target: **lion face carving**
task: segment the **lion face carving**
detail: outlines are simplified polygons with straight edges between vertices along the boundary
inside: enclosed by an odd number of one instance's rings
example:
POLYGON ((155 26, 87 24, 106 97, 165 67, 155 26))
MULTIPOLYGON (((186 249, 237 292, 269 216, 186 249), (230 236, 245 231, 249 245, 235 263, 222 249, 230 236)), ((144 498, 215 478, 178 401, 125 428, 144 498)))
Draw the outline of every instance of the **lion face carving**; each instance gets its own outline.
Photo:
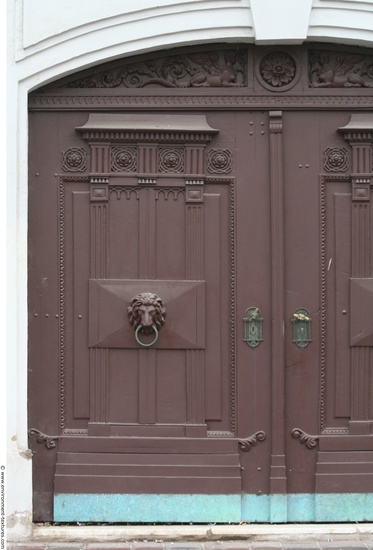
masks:
POLYGON ((139 294, 133 298, 130 305, 127 310, 127 313, 130 325, 136 330, 140 325, 142 334, 150 334, 153 330, 152 328, 154 324, 158 330, 165 324, 166 313, 166 309, 161 298, 159 298, 156 294, 148 292, 139 294))

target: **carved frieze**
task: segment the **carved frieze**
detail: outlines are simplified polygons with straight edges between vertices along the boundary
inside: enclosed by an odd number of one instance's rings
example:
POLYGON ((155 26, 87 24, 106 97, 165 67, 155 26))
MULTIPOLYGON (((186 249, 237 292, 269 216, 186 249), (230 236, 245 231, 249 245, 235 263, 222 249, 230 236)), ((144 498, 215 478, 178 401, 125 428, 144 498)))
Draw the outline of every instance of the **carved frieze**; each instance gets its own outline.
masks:
POLYGON ((246 68, 247 50, 242 49, 184 54, 170 56, 133 63, 124 64, 114 69, 97 72, 64 85, 63 87, 72 88, 116 88, 120 87, 129 88, 161 87, 172 88, 241 86, 246 84, 245 72, 246 68))
POLYGON ((309 50, 309 86, 316 88, 322 87, 335 88, 356 88, 373 87, 373 56, 358 54, 352 54, 335 51, 309 50))

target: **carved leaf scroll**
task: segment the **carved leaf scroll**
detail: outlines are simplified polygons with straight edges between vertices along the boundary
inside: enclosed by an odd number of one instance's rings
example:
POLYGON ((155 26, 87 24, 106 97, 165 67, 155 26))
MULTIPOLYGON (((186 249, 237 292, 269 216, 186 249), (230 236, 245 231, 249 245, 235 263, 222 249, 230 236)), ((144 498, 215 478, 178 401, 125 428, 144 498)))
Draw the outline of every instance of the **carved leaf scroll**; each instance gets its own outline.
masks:
POLYGON ((242 451, 246 452, 250 451, 252 447, 257 445, 258 442, 263 442, 266 438, 266 433, 263 431, 258 431, 246 439, 240 440, 238 442, 240 446, 242 451))
POLYGON ((60 436, 53 436, 45 434, 38 430, 34 428, 31 428, 28 433, 29 438, 34 439, 39 443, 44 443, 47 449, 52 449, 56 447, 56 441, 58 441, 59 437, 60 436))
POLYGON ((158 87, 174 88, 243 86, 247 83, 245 81, 247 50, 224 50, 215 52, 202 52, 169 56, 157 59, 151 59, 140 62, 125 64, 113 69, 93 73, 63 85, 68 88, 135 88, 158 87))
POLYGON ((309 434, 299 428, 294 428, 291 433, 292 437, 296 439, 299 439, 301 444, 304 444, 308 449, 312 449, 316 447, 317 443, 317 441, 321 438, 318 436, 309 434))

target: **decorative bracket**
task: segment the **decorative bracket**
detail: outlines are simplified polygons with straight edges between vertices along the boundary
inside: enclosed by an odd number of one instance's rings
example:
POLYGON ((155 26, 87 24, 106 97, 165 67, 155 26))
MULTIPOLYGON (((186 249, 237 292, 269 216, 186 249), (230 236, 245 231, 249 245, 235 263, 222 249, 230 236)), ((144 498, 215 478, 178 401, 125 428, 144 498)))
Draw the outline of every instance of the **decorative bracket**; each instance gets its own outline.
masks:
POLYGON ((310 314, 307 309, 299 308, 294 312, 292 320, 293 328, 293 337, 292 341, 302 350, 307 347, 312 340, 311 333, 311 321, 310 314))
POLYGON ((39 443, 45 443, 46 448, 48 449, 52 449, 56 447, 56 442, 59 438, 61 436, 53 436, 47 435, 36 429, 33 428, 29 430, 28 434, 29 438, 34 439, 39 443))
POLYGON ((320 436, 311 435, 298 428, 294 428, 291 433, 292 437, 296 439, 300 439, 300 443, 305 445, 308 449, 312 449, 316 447, 317 443, 317 442, 320 438, 320 436))
POLYGON ((257 431, 257 432, 250 436, 249 438, 241 440, 238 441, 242 451, 246 452, 250 451, 252 447, 257 445, 258 442, 263 442, 266 438, 266 433, 263 431, 257 431))
POLYGON ((254 348, 258 346, 263 339, 263 332, 262 328, 263 324, 263 318, 260 309, 256 307, 249 307, 245 312, 245 317, 243 318, 244 324, 244 340, 250 347, 254 348))

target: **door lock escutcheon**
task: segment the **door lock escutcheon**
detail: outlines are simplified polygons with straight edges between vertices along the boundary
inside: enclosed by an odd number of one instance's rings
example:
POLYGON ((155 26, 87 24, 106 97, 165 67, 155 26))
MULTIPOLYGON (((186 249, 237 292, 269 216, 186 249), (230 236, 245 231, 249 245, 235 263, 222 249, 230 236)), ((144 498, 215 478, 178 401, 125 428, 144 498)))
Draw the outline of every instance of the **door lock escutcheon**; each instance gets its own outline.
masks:
POLYGON ((310 314, 308 310, 304 308, 298 308, 293 314, 292 320, 293 332, 293 337, 292 342, 296 344, 301 350, 305 349, 312 340, 311 329, 311 320, 310 314))
POLYGON ((150 347, 156 343, 159 335, 159 331, 165 323, 166 313, 166 309, 161 298, 155 294, 150 292, 145 292, 137 295, 132 299, 130 305, 127 309, 127 313, 130 324, 135 329, 135 339, 138 344, 143 347, 150 347), (151 335, 154 332, 154 338, 149 342, 145 342, 140 339, 140 334, 147 336, 151 335))
POLYGON ((263 318, 260 309, 256 307, 250 307, 245 311, 245 315, 243 319, 244 325, 244 336, 243 340, 251 347, 254 348, 258 346, 263 340, 263 318))

